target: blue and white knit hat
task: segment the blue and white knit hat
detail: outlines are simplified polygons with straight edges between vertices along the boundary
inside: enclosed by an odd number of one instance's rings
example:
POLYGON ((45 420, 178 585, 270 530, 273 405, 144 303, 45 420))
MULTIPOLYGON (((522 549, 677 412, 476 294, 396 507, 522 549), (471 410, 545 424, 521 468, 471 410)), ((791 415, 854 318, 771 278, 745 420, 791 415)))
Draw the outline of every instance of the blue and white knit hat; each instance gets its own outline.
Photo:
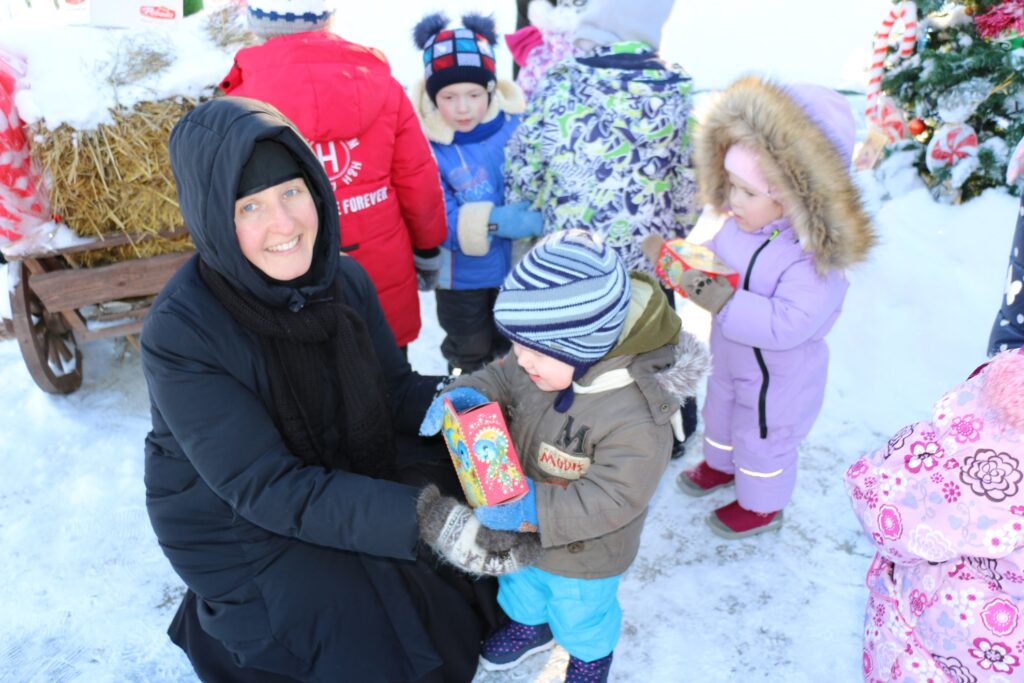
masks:
POLYGON ((247 0, 249 29, 255 34, 266 37, 311 31, 325 30, 329 28, 334 12, 330 0, 247 0))
POLYGON ((626 268, 616 251, 606 246, 585 230, 571 229, 550 234, 531 249, 508 275, 496 300, 493 317, 498 328, 510 340, 571 365, 577 369, 576 378, 615 347, 624 325, 630 299, 630 282, 626 268))

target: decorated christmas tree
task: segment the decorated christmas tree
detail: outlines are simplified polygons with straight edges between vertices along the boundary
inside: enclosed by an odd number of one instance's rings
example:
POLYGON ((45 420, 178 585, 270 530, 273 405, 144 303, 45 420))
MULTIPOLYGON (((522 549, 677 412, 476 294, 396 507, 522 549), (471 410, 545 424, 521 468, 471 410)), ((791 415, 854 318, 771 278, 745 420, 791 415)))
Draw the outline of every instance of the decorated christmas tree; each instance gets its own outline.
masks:
POLYGON ((965 2, 922 0, 916 3, 897 0, 877 35, 866 112, 870 128, 885 136, 888 151, 916 151, 917 169, 934 194, 942 200, 956 202, 976 196, 987 188, 1008 186, 1014 194, 1020 193, 1021 169, 1024 156, 1024 0, 969 0, 965 2))

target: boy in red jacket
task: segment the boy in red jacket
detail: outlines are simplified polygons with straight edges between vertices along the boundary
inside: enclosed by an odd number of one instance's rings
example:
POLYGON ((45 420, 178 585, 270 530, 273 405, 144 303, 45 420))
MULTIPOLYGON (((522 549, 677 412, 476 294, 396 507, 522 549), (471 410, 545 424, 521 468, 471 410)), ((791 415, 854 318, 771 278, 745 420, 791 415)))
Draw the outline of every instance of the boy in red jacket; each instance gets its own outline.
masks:
POLYGON ((328 31, 333 14, 325 0, 253 0, 248 2, 249 26, 256 35, 270 38, 264 44, 239 50, 232 69, 219 85, 226 94, 254 98, 271 104, 293 121, 318 155, 332 183, 340 217, 341 248, 363 266, 373 282, 387 320, 399 346, 404 347, 418 336, 421 325, 416 277, 425 289, 432 289, 440 262, 437 247, 447 235, 444 204, 437 167, 408 97, 392 74, 385 56, 377 50, 349 42, 328 31))

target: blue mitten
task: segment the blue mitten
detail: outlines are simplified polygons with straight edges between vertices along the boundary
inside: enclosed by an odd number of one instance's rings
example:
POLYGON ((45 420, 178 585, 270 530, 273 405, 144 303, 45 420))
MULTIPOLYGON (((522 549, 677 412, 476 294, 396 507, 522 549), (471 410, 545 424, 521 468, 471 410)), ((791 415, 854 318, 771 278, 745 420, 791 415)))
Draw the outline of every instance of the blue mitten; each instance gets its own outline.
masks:
POLYGON ((445 398, 449 399, 456 411, 461 412, 473 407, 489 402, 488 398, 474 388, 468 387, 458 387, 445 393, 440 394, 434 398, 426 412, 419 428, 419 436, 432 436, 438 434, 441 429, 443 418, 445 398))
POLYGON ((493 506, 483 506, 476 508, 474 512, 481 524, 491 529, 498 530, 524 532, 539 532, 539 524, 536 505, 535 486, 532 480, 527 478, 528 492, 518 500, 493 506))
POLYGON ((529 237, 539 237, 543 232, 543 215, 538 211, 531 210, 529 202, 524 201, 501 206, 493 207, 490 212, 489 223, 494 226, 494 234, 507 239, 514 240, 529 237))

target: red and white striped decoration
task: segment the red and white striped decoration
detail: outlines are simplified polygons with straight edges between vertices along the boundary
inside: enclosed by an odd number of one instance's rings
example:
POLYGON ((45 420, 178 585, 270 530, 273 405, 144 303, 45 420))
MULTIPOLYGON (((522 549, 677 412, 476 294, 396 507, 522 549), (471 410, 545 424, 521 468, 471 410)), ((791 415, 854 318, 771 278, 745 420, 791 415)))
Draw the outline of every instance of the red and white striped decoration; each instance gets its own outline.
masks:
POLYGON ((884 95, 879 97, 875 114, 872 120, 872 125, 886 136, 888 145, 908 138, 908 126, 903 112, 891 97, 884 95))
POLYGON ((977 157, 979 144, 977 135, 974 129, 968 124, 945 125, 936 130, 926 149, 925 164, 930 173, 935 173, 945 167, 952 167, 967 159, 977 157))
POLYGON ((867 92, 867 103, 865 114, 870 121, 874 122, 877 114, 884 64, 893 28, 898 21, 902 21, 903 27, 898 55, 903 58, 913 55, 917 38, 918 20, 917 5, 911 0, 905 0, 894 6, 882 24, 882 28, 876 33, 867 92))
POLYGON ((50 219, 49 203, 44 191, 42 181, 31 162, 30 151, 21 120, 14 105, 14 96, 17 80, 25 76, 26 66, 24 61, 0 47, 0 246, 5 246, 22 238, 35 227, 50 219))

